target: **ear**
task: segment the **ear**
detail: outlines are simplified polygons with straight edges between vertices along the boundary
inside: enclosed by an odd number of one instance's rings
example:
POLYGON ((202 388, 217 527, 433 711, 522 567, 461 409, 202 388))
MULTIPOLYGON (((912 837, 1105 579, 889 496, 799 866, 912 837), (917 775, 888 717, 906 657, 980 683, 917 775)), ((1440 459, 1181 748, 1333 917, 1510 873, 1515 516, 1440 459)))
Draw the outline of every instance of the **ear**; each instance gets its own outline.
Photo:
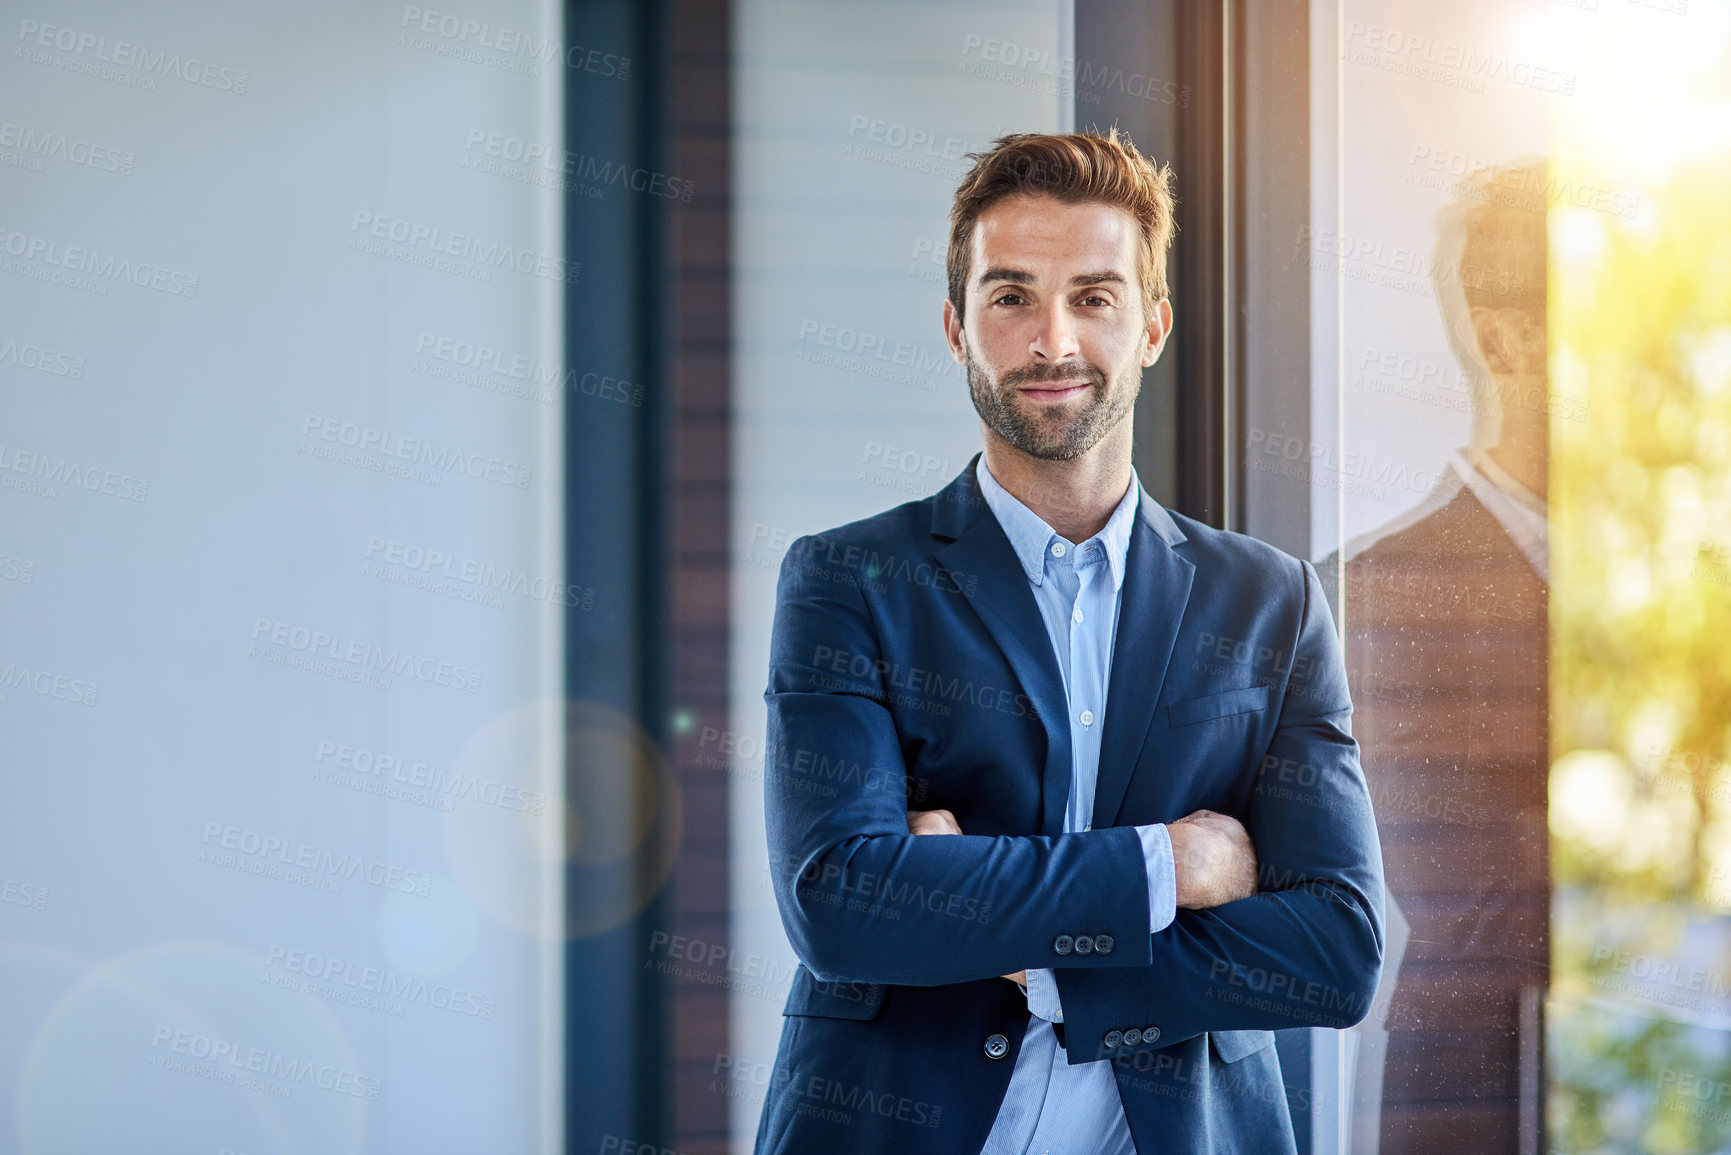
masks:
POLYGON ((943 324, 947 343, 953 358, 960 365, 966 365, 967 361, 965 339, 961 316, 955 308, 953 302, 946 297, 942 307, 943 324))
POLYGON ((1529 346, 1532 342, 1531 327, 1518 310, 1477 306, 1468 310, 1474 344, 1486 366, 1493 374, 1506 375, 1521 371, 1532 358, 1529 346))
POLYGON ((1170 333, 1172 325, 1172 312, 1170 301, 1164 299, 1157 302, 1145 334, 1146 338, 1141 360, 1142 367, 1152 366, 1157 360, 1170 333))

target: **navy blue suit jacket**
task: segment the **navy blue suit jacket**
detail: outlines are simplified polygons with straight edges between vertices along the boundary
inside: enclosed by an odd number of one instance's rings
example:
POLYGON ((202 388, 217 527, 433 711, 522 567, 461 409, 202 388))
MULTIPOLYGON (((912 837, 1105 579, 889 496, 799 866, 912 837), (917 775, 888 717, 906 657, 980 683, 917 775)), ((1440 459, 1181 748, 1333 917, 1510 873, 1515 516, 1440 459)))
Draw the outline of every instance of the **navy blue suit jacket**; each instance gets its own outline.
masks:
POLYGON ((1054 968, 1069 1062, 1110 1059, 1137 1151, 1289 1151, 1295 1143, 1270 1028, 1351 1025, 1365 1016, 1379 977, 1383 942, 1382 863, 1368 795, 1349 726, 1351 709, 1341 649, 1314 569, 1263 543, 1170 514, 1143 493, 1129 545, 1091 832, 1061 833, 1072 768, 1062 675, 1025 575, 970 467, 939 494, 792 544, 782 565, 771 647, 765 786, 771 878, 782 919, 799 960, 757 1139, 759 1152, 977 1152, 990 1130, 1012 1073, 1029 1014, 1020 989, 998 976, 1026 968, 1054 968), (1207 911, 1187 911, 1153 935, 1137 824, 1171 822, 1201 807, 1233 815, 1245 825, 1260 857, 1260 894, 1207 911), (952 810, 962 836, 910 836, 907 809, 952 810))

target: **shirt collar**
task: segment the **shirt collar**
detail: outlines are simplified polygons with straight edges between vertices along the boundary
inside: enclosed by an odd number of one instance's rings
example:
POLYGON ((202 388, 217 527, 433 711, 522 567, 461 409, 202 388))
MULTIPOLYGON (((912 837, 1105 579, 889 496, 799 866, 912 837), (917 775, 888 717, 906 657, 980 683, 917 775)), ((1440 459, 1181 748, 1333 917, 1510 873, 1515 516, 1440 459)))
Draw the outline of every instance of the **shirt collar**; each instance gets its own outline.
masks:
MULTIPOLYGON (((1036 514, 1002 486, 991 473, 982 454, 978 461, 976 472, 982 495, 1009 539, 1031 584, 1042 585, 1047 549, 1054 540, 1065 540, 1036 514)), ((1140 489, 1139 479, 1133 469, 1127 490, 1103 529, 1086 543, 1071 543, 1083 547, 1091 542, 1103 549, 1112 573, 1114 590, 1121 588, 1125 573, 1128 547, 1139 503, 1140 489)))

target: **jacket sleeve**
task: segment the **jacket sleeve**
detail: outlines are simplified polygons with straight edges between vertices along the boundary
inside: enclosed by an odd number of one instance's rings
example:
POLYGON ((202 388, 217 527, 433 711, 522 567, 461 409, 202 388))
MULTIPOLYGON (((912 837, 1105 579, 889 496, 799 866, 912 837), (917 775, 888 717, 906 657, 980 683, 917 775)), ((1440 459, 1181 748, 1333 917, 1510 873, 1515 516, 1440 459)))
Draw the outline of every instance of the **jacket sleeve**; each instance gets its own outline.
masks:
POLYGON ((1085 935, 1112 943, 1108 954, 1069 955, 1080 968, 1148 964, 1153 958, 1142 844, 1133 826, 1058 836, 913 836, 907 828, 909 762, 889 709, 885 675, 897 651, 883 641, 846 547, 809 536, 794 543, 782 564, 771 644, 764 779, 770 876, 784 927, 797 955, 820 980, 931 986, 990 978, 1047 962, 1059 937, 1085 935))
POLYGON ((1273 740, 1258 766, 1241 819, 1259 855, 1259 894, 1204 911, 1180 910, 1170 926, 1154 935, 1150 963, 1106 970, 1059 969, 1057 976, 1073 1063, 1166 1046, 1204 1032, 1318 1026, 1345 1028, 1366 1017, 1380 975, 1384 936, 1382 860, 1370 800, 1350 726, 1351 704, 1341 650, 1319 581, 1309 563, 1300 562, 1304 600, 1298 636, 1273 740), (1111 1031, 1155 1035, 1134 1046, 1105 1047, 1111 1031))

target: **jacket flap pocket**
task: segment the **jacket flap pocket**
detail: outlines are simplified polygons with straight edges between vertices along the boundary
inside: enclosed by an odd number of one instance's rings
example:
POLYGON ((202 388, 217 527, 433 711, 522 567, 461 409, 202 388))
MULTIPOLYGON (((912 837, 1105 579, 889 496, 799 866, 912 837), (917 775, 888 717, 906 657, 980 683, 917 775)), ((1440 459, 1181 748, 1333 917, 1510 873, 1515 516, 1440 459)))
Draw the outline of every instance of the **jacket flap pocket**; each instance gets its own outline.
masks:
POLYGON ((783 1011, 783 1015, 803 1015, 860 1020, 872 1019, 880 1011, 886 985, 842 980, 827 982, 817 980, 809 969, 802 964, 798 967, 783 1011))
POLYGON ((1271 689, 1267 684, 1231 690, 1174 703, 1169 708, 1170 727, 1176 728, 1208 720, 1267 709, 1271 689))
POLYGON ((1271 1030, 1237 1030, 1231 1031, 1209 1032, 1209 1038, 1220 1059, 1228 1063, 1236 1062, 1273 1044, 1276 1038, 1271 1030))

